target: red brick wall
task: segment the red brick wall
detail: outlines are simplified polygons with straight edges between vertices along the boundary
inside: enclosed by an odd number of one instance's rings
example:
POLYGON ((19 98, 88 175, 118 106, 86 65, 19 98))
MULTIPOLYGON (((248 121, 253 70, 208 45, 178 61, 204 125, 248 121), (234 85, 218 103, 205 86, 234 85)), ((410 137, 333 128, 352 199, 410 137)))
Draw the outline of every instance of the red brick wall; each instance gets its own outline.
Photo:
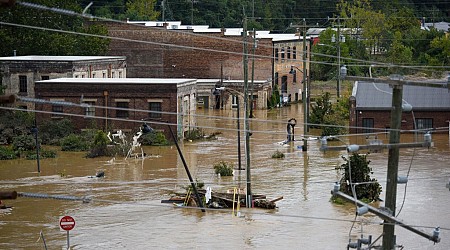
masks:
MULTIPOLYGON (((108 26, 110 36, 136 40, 141 40, 158 44, 142 43, 112 39, 109 50, 108 55, 127 56, 127 77, 146 77, 150 78, 159 77, 208 78, 221 78, 221 67, 223 67, 223 78, 238 79, 243 79, 242 51, 243 53, 242 37, 223 37, 219 33, 193 34, 188 31, 167 30, 163 28, 148 27, 115 23, 104 23, 108 26), (163 46, 167 44, 177 45, 181 47, 163 46), (198 50, 193 48, 208 49, 206 50, 198 50), (230 53, 219 53, 224 50, 230 53)), ((258 42, 256 52, 254 80, 266 80, 272 77, 272 43, 270 39, 263 39, 258 42)), ((248 53, 252 52, 252 42, 249 42, 248 53)), ((249 56, 249 75, 251 71, 251 56, 249 56)))
MULTIPOLYGON (((116 107, 115 99, 129 99, 129 109, 149 110, 148 99, 162 99, 162 112, 172 112, 175 114, 162 114, 162 118, 155 121, 160 122, 168 121, 169 123, 176 124, 177 120, 176 114, 177 110, 177 89, 176 84, 151 84, 146 85, 140 84, 129 84, 125 85, 111 84, 74 84, 36 83, 36 92, 39 98, 47 100, 54 98, 64 99, 64 101, 80 104, 81 95, 85 99, 97 99, 96 106, 109 107, 116 107), (104 91, 108 91, 108 96, 104 97, 104 91)), ((110 131, 114 131, 118 129, 128 129, 136 133, 142 124, 141 119, 147 119, 149 116, 147 112, 135 111, 129 111, 129 118, 124 121, 114 120, 111 118, 116 118, 116 110, 100 108, 95 108, 96 116, 101 118, 96 119, 85 117, 85 110, 83 107, 63 106, 63 112, 67 113, 80 115, 79 117, 73 116, 71 118, 77 129, 95 128, 104 129, 105 123, 105 119, 99 119, 106 117, 106 109, 108 120, 107 125, 110 131)), ((147 122, 152 128, 164 130, 166 137, 171 141, 171 136, 166 125, 158 125, 149 120, 147 122)), ((55 119, 53 114, 44 114, 38 113, 37 116, 39 122, 50 119, 55 119)), ((36 104, 36 109, 51 112, 53 106, 49 104, 36 104)), ((63 117, 71 117, 69 116, 60 116, 63 117)))
MULTIPOLYGON (((350 109, 350 127, 351 125, 350 133, 363 133, 362 122, 363 118, 374 118, 374 128, 389 128, 391 116, 390 115, 390 110, 381 111, 363 110, 356 110, 351 106, 355 102, 350 101, 351 108, 350 109), (360 127, 357 129, 354 127, 360 127)), ((450 119, 450 111, 414 111, 414 115, 415 119, 425 118, 429 118, 433 119, 433 128, 448 128, 449 125, 448 122, 450 119)), ((414 130, 414 121, 412 112, 403 112, 402 117, 401 130, 414 130)), ((444 129, 439 131, 435 131, 435 133, 448 133, 448 130, 444 129)))

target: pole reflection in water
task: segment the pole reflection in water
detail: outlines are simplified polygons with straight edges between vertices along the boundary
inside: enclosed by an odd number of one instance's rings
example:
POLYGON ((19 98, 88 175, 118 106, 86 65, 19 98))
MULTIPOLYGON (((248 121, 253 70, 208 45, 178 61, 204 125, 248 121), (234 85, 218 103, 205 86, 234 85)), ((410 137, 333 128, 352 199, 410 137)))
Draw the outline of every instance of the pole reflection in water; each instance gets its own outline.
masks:
MULTIPOLYGON (((36 242, 42 230, 49 249, 60 249, 66 247, 66 234, 59 229, 59 216, 69 215, 75 218, 77 225, 71 232, 71 244, 74 249, 179 249, 189 247, 205 249, 345 249, 349 240, 349 234, 355 211, 354 204, 341 205, 330 203, 332 184, 341 177, 334 168, 343 163, 341 156, 347 152, 320 152, 320 141, 310 141, 307 153, 298 150, 295 143, 291 148, 277 144, 286 139, 286 120, 293 117, 301 124, 301 108, 295 105, 271 112, 255 110, 256 119, 251 119, 252 193, 263 194, 272 199, 283 196, 283 200, 277 202, 278 209, 272 210, 241 208, 242 218, 231 216, 231 210, 208 210, 203 214, 199 209, 175 208, 170 204, 160 204, 174 191, 184 192, 184 187, 190 184, 175 147, 145 147, 144 152, 149 156, 143 161, 104 158, 98 159, 84 159, 84 153, 58 152, 58 159, 41 159, 41 177, 36 176, 34 161, 20 160, 0 161, 0 190, 93 197, 91 203, 72 202, 59 200, 20 198, 13 200, 2 200, 7 205, 13 206, 12 210, 0 211, 0 249, 38 249, 43 247, 42 241, 36 242), (98 169, 105 170, 105 178, 88 178, 98 169), (271 155, 277 150, 286 154, 285 159, 272 159, 271 155)), ((413 156, 405 202, 399 218, 430 233, 436 225, 441 227, 441 242, 435 245, 431 242, 396 226, 397 243, 403 245, 405 249, 450 249, 449 229, 450 225, 450 194, 445 186, 450 176, 449 134, 433 134, 434 147, 429 149, 403 149, 400 154, 399 175, 406 175, 413 156)), ((194 179, 203 182, 215 191, 223 191, 244 185, 244 178, 235 171, 236 177, 218 177, 214 174, 213 163, 223 160, 237 165, 236 123, 218 119, 203 119, 199 125, 211 127, 230 127, 215 139, 180 144, 194 179)), ((369 154, 373 175, 384 188, 386 183, 387 152, 369 154)), ((371 235, 375 238, 382 233, 381 218, 366 213, 363 217, 365 224, 363 230, 364 235, 371 235)), ((235 115, 232 110, 202 110, 209 115, 221 115, 231 118, 235 115)), ((398 205, 403 202, 404 189, 402 185, 398 190, 398 205)), ((350 234, 353 241, 361 234, 359 227, 350 234)), ((414 141, 414 135, 401 135, 405 142, 414 141)), ((337 142, 329 142, 329 146, 342 145, 337 142)), ((365 142, 365 138, 357 138, 359 144, 365 142)), ((384 136, 378 136, 385 141, 384 136)))

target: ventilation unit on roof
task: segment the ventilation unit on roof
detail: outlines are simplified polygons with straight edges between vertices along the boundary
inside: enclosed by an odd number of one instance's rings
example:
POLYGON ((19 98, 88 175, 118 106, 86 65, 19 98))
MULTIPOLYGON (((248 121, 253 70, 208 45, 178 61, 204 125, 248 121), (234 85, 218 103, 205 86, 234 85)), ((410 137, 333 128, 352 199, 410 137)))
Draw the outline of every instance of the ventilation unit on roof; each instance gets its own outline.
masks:
POLYGON ((172 25, 171 28, 174 29, 178 29, 178 25, 172 25))

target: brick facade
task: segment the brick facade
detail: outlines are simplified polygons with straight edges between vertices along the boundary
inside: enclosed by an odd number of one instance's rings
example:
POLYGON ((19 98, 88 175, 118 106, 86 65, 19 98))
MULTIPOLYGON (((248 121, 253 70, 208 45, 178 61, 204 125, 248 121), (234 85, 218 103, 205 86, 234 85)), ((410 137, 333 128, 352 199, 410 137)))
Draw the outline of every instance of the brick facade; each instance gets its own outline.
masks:
MULTIPOLYGON (((112 39, 108 54, 126 56, 128 65, 128 77, 160 78, 173 77, 206 79, 210 78, 243 79, 242 53, 243 49, 242 36, 223 36, 223 33, 194 33, 188 30, 180 31, 154 27, 147 27, 140 25, 123 24, 106 22, 109 32, 109 36, 123 38, 131 40, 122 40, 112 39), (136 41, 147 41, 145 43, 136 41)), ((266 80, 272 78, 272 39, 259 39, 256 51, 254 79, 259 80, 266 80)), ((252 53, 252 44, 249 36, 248 53, 252 53)), ((253 61, 249 60, 249 70, 253 61)))
MULTIPOLYGON (((373 127, 381 130, 376 130, 373 132, 382 132, 383 129, 387 129, 390 128, 390 121, 391 117, 390 115, 391 109, 379 110, 357 109, 356 104, 355 97, 350 98, 350 133, 364 133, 363 119, 373 119, 374 122, 373 127)), ((409 112, 403 112, 401 122, 402 120, 401 127, 402 130, 414 130, 414 119, 432 119, 433 128, 440 128, 432 133, 448 133, 449 121, 450 114, 450 110, 445 111, 439 110, 417 110, 413 113, 409 112)))
POLYGON ((37 120, 60 119, 64 117, 70 117, 78 130, 95 128, 110 131, 123 130, 136 133, 145 120, 152 128, 163 131, 169 140, 171 136, 166 125, 156 123, 169 123, 173 125, 178 124, 183 126, 173 127, 174 133, 178 130, 178 135, 182 137, 188 128, 195 124, 195 105, 195 80, 183 79, 163 80, 159 81, 155 79, 149 82, 139 80, 134 81, 128 78, 126 83, 112 81, 112 79, 82 79, 67 78, 36 82, 36 92, 41 99, 52 101, 61 101, 79 104, 84 103, 95 105, 94 109, 95 117, 87 115, 87 107, 71 106, 62 106, 62 113, 75 115, 71 116, 60 115, 55 112, 55 104, 36 104, 36 109, 50 113, 37 113, 37 120), (161 103, 161 118, 150 118, 149 106, 150 101, 161 103), (124 117, 119 114, 122 111, 114 109, 121 106, 117 103, 126 103, 128 116, 124 117))
MULTIPOLYGON (((0 57, 0 67, 1 83, 5 88, 5 94, 17 94, 23 96, 35 98, 35 92, 34 85, 36 81, 68 77, 83 78, 126 78, 126 66, 125 57, 92 57, 82 56, 78 57, 74 56, 70 57, 58 56, 21 56, 17 57, 0 57), (21 79, 26 81, 26 89, 22 89, 20 85, 21 79)), ((19 103, 19 105, 30 109, 34 108, 33 103, 19 103)))

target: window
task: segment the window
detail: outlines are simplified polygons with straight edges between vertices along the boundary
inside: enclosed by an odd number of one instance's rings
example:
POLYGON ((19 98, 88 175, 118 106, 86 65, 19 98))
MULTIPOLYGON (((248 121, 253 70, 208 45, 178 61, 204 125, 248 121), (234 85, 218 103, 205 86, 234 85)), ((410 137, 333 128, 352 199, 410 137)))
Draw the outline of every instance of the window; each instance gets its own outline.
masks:
POLYGON ((363 118, 362 121, 363 133, 371 133, 373 132, 374 124, 374 119, 372 118, 363 118))
POLYGON ((115 72, 112 72, 112 78, 115 78, 115 72))
POLYGON ((103 74, 103 78, 107 78, 106 75, 105 71, 103 74))
POLYGON ((274 85, 278 85, 278 80, 279 76, 278 72, 275 72, 274 81, 274 85))
POLYGON ((292 52, 292 59, 297 59, 297 52, 296 54, 297 50, 295 46, 294 45, 292 52))
POLYGON ((119 78, 122 78, 122 73, 123 72, 119 71, 119 78))
POLYGON ((282 81, 281 92, 283 93, 287 93, 287 76, 282 76, 282 81))
POLYGON ((297 81, 297 72, 295 69, 293 72, 293 83, 296 83, 297 81))
POLYGON ((46 75, 42 75, 44 76, 41 76, 41 80, 49 80, 50 78, 50 77, 46 75))
POLYGON ((149 109, 151 112, 150 111, 149 114, 149 118, 161 118, 162 116, 162 114, 160 112, 162 111, 162 107, 161 102, 149 102, 149 109), (151 111, 156 111, 154 112, 151 111))
POLYGON ((52 105, 52 112, 53 112, 52 116, 55 117, 59 117, 60 115, 58 114, 54 114, 57 113, 63 113, 63 106, 61 105, 52 105))
POLYGON ((429 129, 433 128, 433 119, 429 118, 418 118, 417 120, 416 118, 416 123, 417 129, 429 129))
POLYGON ((291 49, 289 46, 287 49, 287 59, 290 59, 291 55, 291 49))
POLYGON ((96 77, 96 73, 92 73, 92 78, 95 78, 96 77))
POLYGON ((279 50, 277 47, 275 50, 275 61, 278 61, 279 59, 279 50))
MULTIPOLYGON (((116 110, 116 117, 119 118, 128 118, 129 116, 129 111, 127 110, 116 110)), ((128 109, 129 107, 129 103, 127 102, 116 102, 116 106, 117 108, 121 108, 128 109)))
POLYGON ((82 103, 89 105, 88 107, 85 107, 85 116, 95 116, 95 107, 91 107, 95 105, 95 101, 85 101, 82 103))
POLYGON ((19 92, 22 93, 27 93, 27 76, 20 75, 19 78, 19 92))
POLYGON ((284 61, 285 57, 285 51, 283 47, 281 50, 281 60, 284 61))

